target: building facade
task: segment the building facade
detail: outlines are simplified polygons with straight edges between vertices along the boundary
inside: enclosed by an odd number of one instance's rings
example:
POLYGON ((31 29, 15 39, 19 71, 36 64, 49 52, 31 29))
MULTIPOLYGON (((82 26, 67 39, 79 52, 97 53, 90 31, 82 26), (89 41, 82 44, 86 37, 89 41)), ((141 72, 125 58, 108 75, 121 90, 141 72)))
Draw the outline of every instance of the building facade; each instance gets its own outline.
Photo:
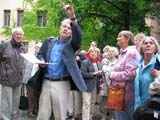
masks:
POLYGON ((160 21, 156 20, 146 19, 146 22, 148 26, 152 27, 151 34, 153 36, 157 39, 160 44, 160 21))
MULTIPOLYGON (((0 7, 0 33, 2 33, 4 29, 4 27, 11 27, 11 28, 16 26, 17 27, 21 27, 23 24, 24 9, 30 9, 32 8, 23 1, 25 0, 0 0, 0 4, 1 2, 0 7)), ((8 37, 2 34, 0 34, 0 41, 5 39, 8 37)))

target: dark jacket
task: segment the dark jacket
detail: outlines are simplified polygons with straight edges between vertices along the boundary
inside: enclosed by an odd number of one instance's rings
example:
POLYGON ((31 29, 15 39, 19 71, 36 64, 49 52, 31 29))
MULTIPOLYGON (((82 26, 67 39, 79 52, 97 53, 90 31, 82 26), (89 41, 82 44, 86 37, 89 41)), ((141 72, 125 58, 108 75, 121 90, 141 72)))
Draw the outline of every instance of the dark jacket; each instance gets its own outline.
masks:
MULTIPOLYGON (((75 59, 75 52, 81 47, 82 41, 82 35, 80 27, 78 25, 76 26, 72 26, 72 39, 71 37, 63 48, 62 51, 62 58, 72 78, 72 79, 76 85, 79 89, 80 91, 84 91, 86 90, 86 86, 81 74, 81 73, 75 59)), ((47 39, 43 44, 39 52, 37 57, 41 60, 45 60, 43 61, 48 62, 51 51, 52 48, 54 44, 54 40, 47 39)))
POLYGON ((153 97, 152 97, 148 99, 142 104, 137 108, 133 115, 133 120, 160 120, 160 96, 155 96, 153 97))
MULTIPOLYGON (((96 88, 94 87, 98 87, 97 86, 98 79, 96 75, 93 75, 93 74, 95 71, 94 67, 90 59, 85 59, 87 60, 82 61, 81 68, 81 72, 84 79, 87 87, 87 91, 85 92, 91 92, 96 88)), ((98 65, 99 70, 101 70, 101 66, 99 62, 97 62, 97 67, 98 65)))
POLYGON ((23 57, 20 56, 20 53, 25 53, 26 51, 26 49, 22 43, 18 45, 17 45, 13 39, 10 40, 5 42, 4 41, 1 45, 0 43, 0 84, 2 84, 4 86, 13 87, 17 86, 21 84, 23 79, 24 69, 25 66, 23 57))

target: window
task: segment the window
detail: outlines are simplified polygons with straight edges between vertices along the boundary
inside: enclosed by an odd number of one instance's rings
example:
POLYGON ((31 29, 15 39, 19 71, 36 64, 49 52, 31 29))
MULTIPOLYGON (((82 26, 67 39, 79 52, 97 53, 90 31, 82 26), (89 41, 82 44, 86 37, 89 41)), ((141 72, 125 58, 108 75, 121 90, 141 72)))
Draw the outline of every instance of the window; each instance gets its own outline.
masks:
POLYGON ((4 26, 10 26, 10 18, 11 14, 10 16, 11 12, 10 10, 4 10, 4 26))
POLYGON ((22 26, 23 25, 23 21, 24 11, 22 10, 17 10, 17 26, 22 26))
POLYGON ((47 20, 46 15, 47 15, 47 11, 45 10, 38 10, 38 14, 37 12, 38 16, 38 26, 42 27, 46 25, 47 20))

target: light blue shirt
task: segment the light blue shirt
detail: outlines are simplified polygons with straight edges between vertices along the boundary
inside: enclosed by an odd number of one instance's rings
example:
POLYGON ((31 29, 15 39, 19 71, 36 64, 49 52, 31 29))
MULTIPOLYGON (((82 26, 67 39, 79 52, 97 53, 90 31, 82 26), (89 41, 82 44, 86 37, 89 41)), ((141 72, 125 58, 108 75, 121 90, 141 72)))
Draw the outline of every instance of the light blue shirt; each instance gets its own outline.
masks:
POLYGON ((54 63, 52 64, 48 64, 47 69, 47 73, 46 71, 45 77, 51 78, 55 77, 53 78, 59 78, 69 76, 69 73, 66 67, 62 58, 62 50, 64 46, 67 42, 68 40, 59 41, 57 37, 57 41, 56 39, 55 42, 52 48, 49 59, 49 63, 54 63))

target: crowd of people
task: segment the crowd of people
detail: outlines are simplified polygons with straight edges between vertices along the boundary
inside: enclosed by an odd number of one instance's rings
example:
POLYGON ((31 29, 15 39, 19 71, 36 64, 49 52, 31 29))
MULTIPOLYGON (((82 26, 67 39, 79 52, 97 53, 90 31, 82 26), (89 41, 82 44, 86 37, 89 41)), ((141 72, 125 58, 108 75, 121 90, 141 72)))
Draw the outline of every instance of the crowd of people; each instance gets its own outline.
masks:
POLYGON ((37 42, 35 46, 35 51, 33 54, 42 62, 39 64, 34 64, 30 63, 23 58, 19 53, 28 53, 25 47, 22 43, 24 33, 21 28, 14 28, 12 31, 12 37, 11 39, 0 44, 0 75, 1 93, 0 120, 19 120, 19 106, 22 83, 25 83, 27 89, 28 103, 27 115, 31 118, 37 115, 37 120, 93 120, 95 113, 95 105, 99 103, 99 108, 101 116, 101 120, 132 120, 134 111, 148 99, 155 95, 160 95, 160 78, 159 69, 155 69, 156 62, 160 62, 159 59, 160 46, 157 40, 151 36, 147 36, 142 33, 140 33, 134 36, 131 31, 125 30, 120 31, 117 37, 117 46, 106 45, 103 49, 102 53, 95 41, 91 42, 88 51, 81 50, 82 40, 82 32, 80 27, 78 24, 72 4, 66 5, 62 2, 62 7, 69 18, 62 21, 60 28, 59 36, 52 38, 47 38, 43 43, 37 42), (124 111, 113 110, 109 110, 104 107, 108 98, 108 88, 112 85, 125 85, 125 107, 124 111), (35 74, 38 69, 43 69, 44 73, 43 81, 41 91, 38 91, 27 84, 27 81, 35 74))

